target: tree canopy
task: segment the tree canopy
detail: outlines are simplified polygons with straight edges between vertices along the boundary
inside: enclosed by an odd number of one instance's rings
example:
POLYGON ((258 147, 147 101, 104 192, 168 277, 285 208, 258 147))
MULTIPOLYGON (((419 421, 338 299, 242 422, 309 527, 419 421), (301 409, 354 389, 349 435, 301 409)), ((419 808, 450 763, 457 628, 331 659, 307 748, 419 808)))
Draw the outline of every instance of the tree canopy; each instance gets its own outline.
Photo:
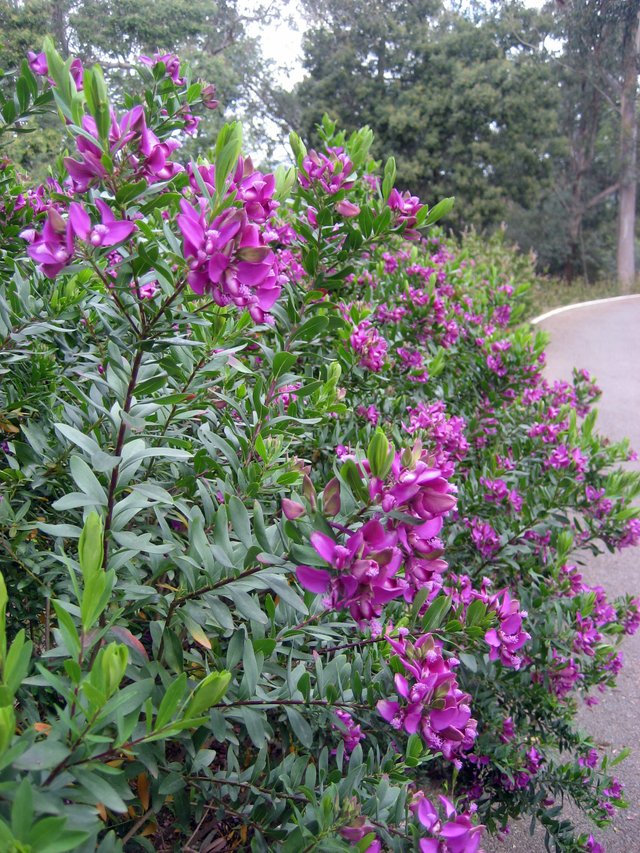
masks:
MULTIPOLYGON (((324 112, 350 131, 367 122, 376 134, 375 156, 397 155, 399 183, 419 194, 432 197, 457 196, 455 226, 491 229, 505 221, 523 248, 536 250, 541 266, 571 277, 577 272, 589 274, 613 264, 613 209, 621 191, 620 121, 624 71, 622 57, 624 39, 637 15, 638 3, 574 0, 548 3, 543 10, 528 9, 518 0, 489 4, 454 4, 433 0, 388 3, 334 0, 302 1, 308 27, 304 41, 306 77, 296 90, 297 120, 312 144, 317 140, 315 127, 324 112)), ((626 172, 632 172, 626 153, 626 172)))

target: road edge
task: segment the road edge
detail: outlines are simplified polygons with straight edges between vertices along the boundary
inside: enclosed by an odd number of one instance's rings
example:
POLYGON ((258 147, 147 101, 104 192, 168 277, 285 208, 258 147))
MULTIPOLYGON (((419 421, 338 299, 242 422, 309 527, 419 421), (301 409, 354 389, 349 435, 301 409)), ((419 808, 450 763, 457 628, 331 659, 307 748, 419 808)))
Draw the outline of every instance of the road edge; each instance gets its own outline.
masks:
POLYGON ((536 325, 545 320, 551 317, 574 309, 587 307, 601 304, 632 299, 640 299, 640 294, 628 294, 623 296, 610 297, 594 300, 587 301, 559 307, 551 310, 530 320, 531 324, 536 325))

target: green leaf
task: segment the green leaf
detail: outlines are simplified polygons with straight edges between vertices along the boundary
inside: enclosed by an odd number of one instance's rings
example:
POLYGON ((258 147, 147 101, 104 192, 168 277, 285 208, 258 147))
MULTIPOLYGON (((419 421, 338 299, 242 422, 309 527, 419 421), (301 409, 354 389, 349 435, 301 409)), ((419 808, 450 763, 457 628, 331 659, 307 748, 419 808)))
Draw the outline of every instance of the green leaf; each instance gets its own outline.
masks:
POLYGON ((433 602, 425 614, 422 621, 422 627, 425 632, 436 630, 442 623, 446 614, 451 606, 451 599, 446 596, 438 596, 433 602))
POLYGON ((274 357, 272 365, 272 374, 275 380, 288 371, 296 362, 298 357, 294 354, 282 351, 284 352, 278 352, 274 357))
POLYGON ((367 458, 369 462, 372 475, 384 480, 391 469, 394 453, 384 432, 380 427, 377 427, 369 444, 367 452, 367 458))
POLYGON ((469 626, 479 625, 483 620, 487 611, 487 607, 481 600, 476 599, 467 607, 466 618, 466 624, 469 626))
POLYGON ((33 771, 50 770, 63 761, 69 756, 70 752, 66 746, 58 741, 48 739, 35 744, 28 749, 18 758, 14 761, 14 765, 17 769, 33 771))
POLYGON ((104 555, 103 532, 102 518, 95 512, 90 512, 87 517, 78 544, 78 554, 80 566, 85 584, 96 573, 101 570, 104 555))
POLYGON ((349 459, 342 464, 339 470, 339 475, 349 487, 357 499, 367 504, 370 502, 368 491, 363 481, 360 469, 352 459, 349 459))
POLYGON ((100 447, 94 439, 71 426, 61 423, 54 423, 53 426, 57 431, 71 442, 90 455, 90 456, 101 451, 100 447))
POLYGON ((101 68, 97 63, 92 66, 91 93, 93 105, 93 115, 95 119, 100 140, 104 143, 108 144, 111 125, 111 121, 108 96, 103 73, 101 68))
POLYGON ((11 810, 11 826, 14 836, 19 839, 26 839, 32 824, 33 816, 33 798, 31 785, 29 779, 25 777, 19 785, 17 789, 11 810))
POLYGON ((253 539, 251 529, 251 524, 248 512, 242 501, 234 495, 228 498, 227 504, 228 516, 234 531, 245 547, 250 548, 253 543, 253 539))
POLYGON ((455 197, 449 197, 442 200, 432 208, 429 211, 424 222, 425 225, 432 225, 450 212, 454 206, 455 202, 455 197))
POLYGON ((301 339, 308 342, 314 339, 324 331, 328 326, 329 322, 327 316, 317 315, 310 318, 303 323, 291 337, 291 340, 301 339))
POLYGON ((123 813, 127 811, 127 807, 123 799, 109 782, 102 777, 97 771, 88 771, 76 768, 71 773, 89 794, 94 797, 96 802, 101 802, 109 809, 117 813, 123 813))
POLYGON ((47 817, 38 821, 33 827, 28 839, 34 851, 38 853, 63 853, 78 849, 83 842, 89 837, 89 833, 81 830, 64 830, 67 821, 67 817, 47 817))
POLYGON ((184 714, 185 718, 197 717, 221 701, 227 690, 231 680, 231 673, 226 670, 218 672, 213 672, 206 676, 203 680, 196 688, 188 704, 184 714))
POLYGON ((285 706, 285 711, 294 734, 300 743, 307 748, 311 748, 313 744, 313 732, 311 727, 307 721, 303 716, 296 708, 289 706, 285 706))
POLYGON ((382 186, 382 193, 384 201, 387 201, 395 183, 396 177, 396 162, 394 157, 389 157, 385 164, 382 186))
POLYGON ((52 603, 58 619, 58 626, 66 646, 70 654, 76 658, 79 656, 81 648, 80 637, 73 621, 70 615, 64 608, 62 602, 53 599, 52 603))
POLYGON ((33 646, 31 641, 25 642, 25 630, 21 629, 15 637, 7 655, 4 673, 4 680, 12 696, 16 694, 22 682, 27 675, 29 668, 33 646))
POLYGON ((155 731, 161 729, 174 717, 185 692, 187 683, 187 676, 183 671, 180 676, 171 683, 164 695, 158 710, 154 726, 155 731))

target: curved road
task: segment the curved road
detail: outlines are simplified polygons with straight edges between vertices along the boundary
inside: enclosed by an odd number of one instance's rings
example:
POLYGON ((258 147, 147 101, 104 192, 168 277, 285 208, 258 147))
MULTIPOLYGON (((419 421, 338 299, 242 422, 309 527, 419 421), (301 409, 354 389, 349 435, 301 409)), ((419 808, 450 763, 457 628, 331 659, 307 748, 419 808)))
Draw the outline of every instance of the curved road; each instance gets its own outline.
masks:
MULTIPOLYGON (((573 366, 584 367, 595 377, 603 392, 599 405, 598 431, 614 440, 630 437, 632 448, 640 452, 640 295, 577 307, 541 318, 539 325, 552 336, 548 347, 546 373, 549 379, 570 379, 573 366)), ((640 630, 635 636, 624 640, 622 648, 626 664, 619 677, 617 688, 602 696, 600 704, 592 708, 584 707, 580 715, 580 725, 614 755, 627 745, 633 752, 615 771, 625 786, 629 809, 619 812, 608 830, 597 830, 573 815, 582 831, 592 831, 608 853, 640 853, 640 630)), ((586 581, 603 586, 611 596, 640 592, 640 547, 589 559, 583 571, 586 581)), ((486 853, 543 853, 545 849, 541 832, 532 838, 528 833, 528 820, 512 826, 511 834, 502 842, 486 840, 486 853)), ((640 463, 627 463, 630 469, 640 470, 640 463)), ((573 816, 569 807, 566 815, 573 816)))

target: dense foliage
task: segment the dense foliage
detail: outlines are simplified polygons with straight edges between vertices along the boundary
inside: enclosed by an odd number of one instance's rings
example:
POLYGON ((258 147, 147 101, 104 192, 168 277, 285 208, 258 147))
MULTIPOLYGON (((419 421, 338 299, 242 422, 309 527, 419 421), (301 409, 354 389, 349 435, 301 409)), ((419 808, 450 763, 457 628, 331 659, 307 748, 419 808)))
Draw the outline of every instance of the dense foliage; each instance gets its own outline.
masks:
MULTIPOLYGON (((114 0, 0 0, 0 69, 7 72, 19 65, 29 51, 37 54, 46 35, 52 36, 65 60, 71 53, 86 64, 99 61, 113 91, 143 92, 135 69, 140 55, 153 56, 159 47, 188 58, 194 74, 215 82, 222 108, 197 116, 198 124, 188 145, 190 152, 205 151, 215 142, 216 134, 225 121, 242 115, 246 131, 266 149, 272 146, 263 129, 266 116, 272 114, 274 85, 271 70, 262 53, 259 38, 252 34, 254 21, 264 27, 284 14, 281 1, 241 3, 235 0, 114 0)), ((45 122, 29 139, 12 146, 11 156, 34 177, 44 178, 48 165, 64 151, 65 140, 57 121, 45 122)))
MULTIPOLYGON (((504 221, 514 242, 537 253, 538 267, 571 280, 576 274, 589 278, 615 269, 616 213, 622 196, 625 165, 629 159, 622 149, 625 87, 634 100, 638 73, 626 84, 623 58, 625 41, 632 39, 638 64, 636 31, 640 5, 638 0, 550 0, 537 10, 521 0, 454 2, 447 0, 416 0, 410 3, 381 0, 299 0, 307 22, 304 43, 305 79, 295 88, 296 123, 315 144, 315 126, 324 112, 350 131, 367 122, 375 132, 374 157, 396 156, 400 185, 420 195, 454 193, 459 202, 449 223, 459 229, 472 225, 491 232, 504 221)), ((629 132, 632 136, 635 111, 630 103, 629 132)))
POLYGON ((62 60, 50 43, 17 80, 14 118, 45 108, 50 82, 71 148, 60 173, 34 186, 3 162, 0 318, 2 467, 0 471, 0 839, 4 850, 39 853, 69 850, 380 850, 475 853, 485 831, 498 832, 523 813, 541 822, 558 851, 599 850, 593 837, 577 836, 560 811, 569 797, 600 826, 625 802, 610 760, 574 727, 575 706, 613 685, 621 664, 618 642, 640 624, 638 600, 610 601, 580 576, 581 554, 638 543, 640 522, 629 501, 640 491, 639 478, 614 466, 630 456, 626 444, 610 444, 595 431, 595 383, 581 371, 571 384, 544 380, 544 338, 518 323, 530 268, 496 238, 489 244, 471 236, 457 246, 429 228, 452 208, 450 198, 431 208, 396 188, 392 158, 380 177, 368 154, 373 135, 366 128, 346 138, 325 120, 322 149, 308 152, 294 134, 295 167, 264 175, 243 154, 239 125, 224 126, 210 161, 180 163, 179 148, 199 106, 215 106, 214 95, 171 55, 156 56, 138 68, 147 92, 110 106, 101 70, 62 60))

